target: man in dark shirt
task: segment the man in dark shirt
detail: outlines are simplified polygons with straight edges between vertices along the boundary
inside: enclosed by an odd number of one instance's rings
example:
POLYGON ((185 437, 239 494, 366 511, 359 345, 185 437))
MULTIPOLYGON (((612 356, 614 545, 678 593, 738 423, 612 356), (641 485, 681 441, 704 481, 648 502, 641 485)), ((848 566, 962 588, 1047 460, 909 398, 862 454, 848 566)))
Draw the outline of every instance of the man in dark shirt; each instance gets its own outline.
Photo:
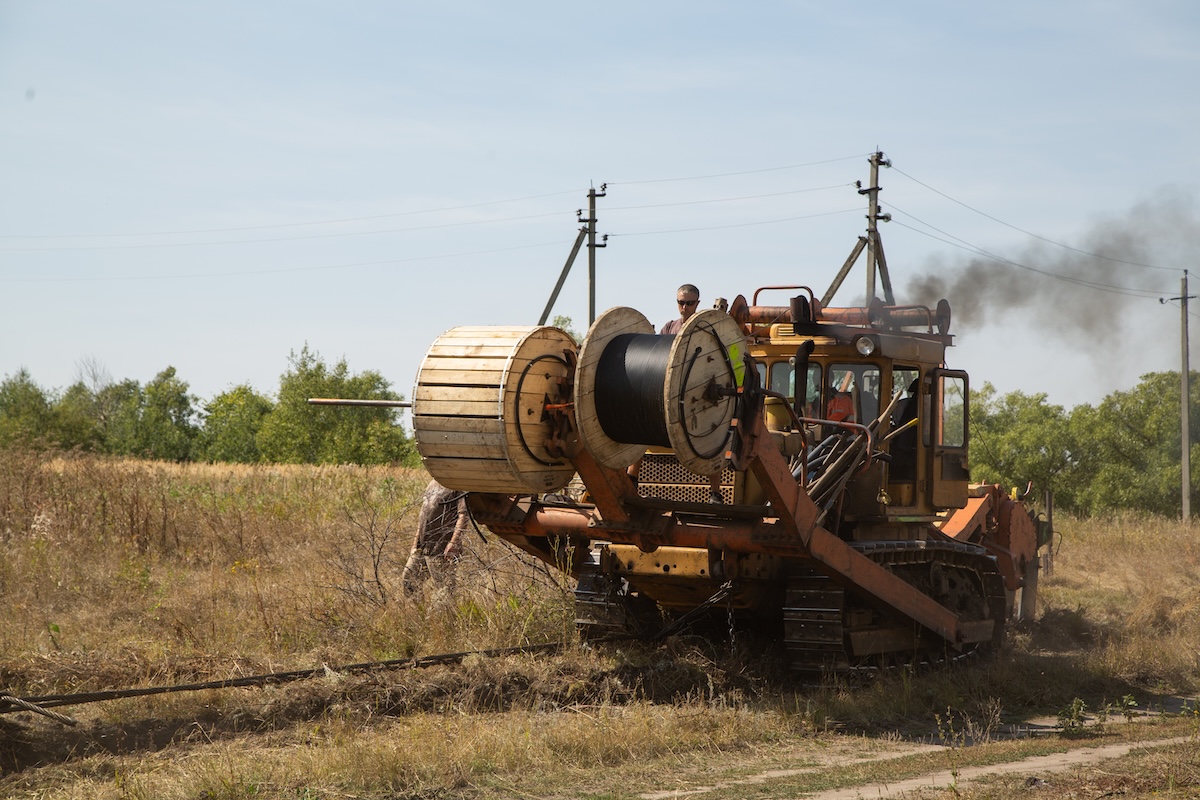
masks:
POLYGON ((696 312, 699 300, 699 289, 693 284, 683 284, 677 291, 677 301, 680 317, 664 324, 657 333, 661 335, 673 335, 678 334, 684 323, 696 312))

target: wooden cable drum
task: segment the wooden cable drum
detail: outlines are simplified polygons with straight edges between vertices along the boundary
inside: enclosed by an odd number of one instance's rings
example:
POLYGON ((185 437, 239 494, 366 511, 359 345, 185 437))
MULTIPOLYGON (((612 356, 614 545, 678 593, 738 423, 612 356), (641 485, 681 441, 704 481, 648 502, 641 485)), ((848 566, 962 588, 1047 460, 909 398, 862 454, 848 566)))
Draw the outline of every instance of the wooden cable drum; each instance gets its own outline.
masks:
POLYGON ((591 326, 580 349, 574 389, 575 416, 580 443, 598 462, 613 469, 623 469, 636 461, 645 451, 644 443, 616 441, 606 433, 597 408, 596 380, 601 359, 609 344, 618 337, 626 335, 653 335, 656 329, 641 313, 631 308, 617 307, 603 312, 591 326))
POLYGON ((561 389, 560 379, 567 378, 569 369, 565 351, 575 351, 576 343, 563 330, 546 326, 460 326, 443 333, 430 347, 419 370, 412 408, 414 433, 420 455, 430 475, 449 489, 510 494, 542 493, 559 489, 570 481, 576 471, 569 460, 551 455, 545 448, 551 433, 545 414, 546 401, 557 399, 561 389))
POLYGON ((576 374, 575 409, 581 442, 599 462, 614 469, 626 467, 642 455, 647 446, 670 446, 685 469, 704 475, 716 474, 723 468, 730 427, 736 408, 735 391, 742 381, 743 334, 739 325, 722 310, 705 310, 690 317, 676 336, 655 336, 648 320, 633 309, 616 308, 599 317, 584 341, 576 374))

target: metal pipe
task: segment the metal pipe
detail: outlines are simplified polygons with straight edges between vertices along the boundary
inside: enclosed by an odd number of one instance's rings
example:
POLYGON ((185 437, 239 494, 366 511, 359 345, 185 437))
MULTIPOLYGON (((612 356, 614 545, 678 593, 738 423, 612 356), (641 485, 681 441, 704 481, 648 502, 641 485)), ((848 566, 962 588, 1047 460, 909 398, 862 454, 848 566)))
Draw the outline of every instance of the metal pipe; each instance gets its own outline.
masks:
POLYGON ((407 401, 330 398, 309 398, 306 403, 314 405, 349 406, 368 407, 405 408, 412 408, 413 402, 407 401))

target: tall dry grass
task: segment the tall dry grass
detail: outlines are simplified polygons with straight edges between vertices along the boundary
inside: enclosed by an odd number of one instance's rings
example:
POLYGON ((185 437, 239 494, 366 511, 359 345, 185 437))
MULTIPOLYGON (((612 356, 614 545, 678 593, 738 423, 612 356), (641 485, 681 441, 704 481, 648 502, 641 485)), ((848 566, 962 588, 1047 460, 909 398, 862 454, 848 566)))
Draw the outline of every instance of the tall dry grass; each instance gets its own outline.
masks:
POLYGON ((59 686, 33 685, 11 668, 3 676, 10 692, 92 688, 106 680, 166 681, 222 671, 333 664, 561 638, 573 619, 569 594, 559 578, 508 548, 470 535, 454 594, 432 590, 418 599, 404 597, 399 578, 414 536, 420 497, 429 478, 423 471, 375 467, 259 467, 167 464, 110 460, 87 455, 49 458, 35 452, 0 451, 0 652, 11 666, 17 660, 65 665, 59 686))
MULTIPOLYGON (((62 733, 44 719, 0 717, 0 763, 14 774, 0 780, 4 796, 124 798, 366 797, 539 794, 570 795, 595 782, 613 796, 626 796, 610 774, 655 781, 665 769, 704 771, 726 760, 776 748, 827 748, 838 733, 932 740, 943 727, 966 742, 986 741, 1034 715, 1052 715, 1079 696, 1093 709, 1132 693, 1144 706, 1200 688, 1200 550, 1192 529, 1175 522, 1131 515, 1107 520, 1060 520, 1052 571, 1043 578, 1039 622, 1015 629, 997 658, 958 669, 912 670, 803 683, 788 674, 773 643, 740 635, 736 647, 686 638, 616 650, 574 648, 555 656, 498 660, 470 659, 461 667, 363 677, 340 675, 283 687, 128 700, 79 709, 83 729, 62 733)), ((504 545, 471 535, 453 592, 431 585, 418 599, 403 596, 399 577, 413 537, 425 472, 391 468, 176 465, 0 450, 0 689, 23 696, 164 683, 572 638, 574 613, 569 588, 559 577, 504 545)))
POLYGON ((1040 632, 1034 643, 1078 651, 1082 668, 1166 692, 1195 692, 1200 674, 1200 525, 1126 512, 1106 519, 1065 519, 1058 522, 1051 572, 1043 582, 1040 632))

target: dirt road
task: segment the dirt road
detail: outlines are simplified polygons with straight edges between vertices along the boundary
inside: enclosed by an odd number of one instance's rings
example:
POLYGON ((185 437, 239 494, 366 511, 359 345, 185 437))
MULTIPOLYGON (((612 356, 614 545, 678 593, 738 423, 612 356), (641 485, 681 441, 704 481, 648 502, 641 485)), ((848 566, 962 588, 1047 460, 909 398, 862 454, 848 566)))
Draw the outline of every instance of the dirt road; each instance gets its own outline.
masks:
MULTIPOLYGON (((1126 756, 1135 750, 1162 748, 1191 741, 1191 736, 1178 736, 1079 748, 1064 752, 1026 758, 1005 763, 942 769, 894 782, 868 782, 826 791, 804 795, 805 800, 860 800, 864 798, 887 798, 925 791, 934 792, 952 790, 962 791, 984 776, 1022 775, 1030 787, 1052 784, 1054 775, 1080 767, 1086 767, 1126 756)), ((727 796, 738 789, 764 786, 780 781, 835 769, 844 769, 869 764, 879 764, 920 754, 948 750, 945 746, 929 744, 898 744, 878 752, 864 754, 861 749, 852 746, 836 747, 814 758, 810 752, 805 754, 803 768, 766 770, 734 780, 647 792, 640 795, 641 800, 669 800, 673 798, 694 798, 709 794, 727 796)), ((752 792, 757 796, 762 789, 752 792)))

